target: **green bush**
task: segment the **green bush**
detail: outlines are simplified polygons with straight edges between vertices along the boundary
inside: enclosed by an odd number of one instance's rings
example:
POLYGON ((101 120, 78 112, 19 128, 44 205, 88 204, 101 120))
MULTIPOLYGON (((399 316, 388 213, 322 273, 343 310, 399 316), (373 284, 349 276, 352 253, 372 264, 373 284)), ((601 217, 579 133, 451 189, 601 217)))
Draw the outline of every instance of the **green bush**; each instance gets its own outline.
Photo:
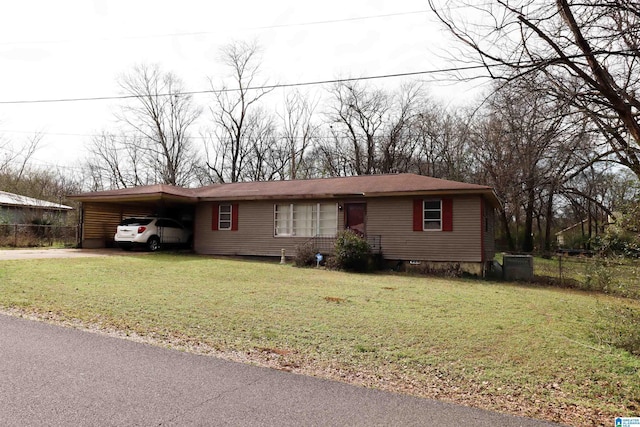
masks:
POLYGON ((369 270, 369 264, 371 256, 371 248, 368 242, 363 238, 351 230, 345 230, 337 234, 334 250, 335 258, 335 264, 338 268, 350 271, 358 271, 360 272, 369 270))

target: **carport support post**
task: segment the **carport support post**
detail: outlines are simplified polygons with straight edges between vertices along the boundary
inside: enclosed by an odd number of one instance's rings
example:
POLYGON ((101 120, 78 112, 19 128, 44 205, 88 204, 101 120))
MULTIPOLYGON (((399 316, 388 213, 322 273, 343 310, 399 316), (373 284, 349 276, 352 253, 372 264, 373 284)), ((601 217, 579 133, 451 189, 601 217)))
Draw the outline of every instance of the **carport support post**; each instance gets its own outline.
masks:
POLYGON ((281 249, 281 255, 280 264, 286 264, 286 262, 285 249, 281 249))

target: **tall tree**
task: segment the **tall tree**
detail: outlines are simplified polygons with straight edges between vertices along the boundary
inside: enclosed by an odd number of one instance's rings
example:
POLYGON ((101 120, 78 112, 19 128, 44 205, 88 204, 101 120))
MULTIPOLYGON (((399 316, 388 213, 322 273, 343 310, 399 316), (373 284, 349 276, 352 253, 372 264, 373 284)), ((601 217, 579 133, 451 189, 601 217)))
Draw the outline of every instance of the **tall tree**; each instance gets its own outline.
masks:
MULTIPOLYGON (((138 65, 129 73, 121 76, 119 83, 125 94, 134 97, 131 102, 123 106, 118 118, 129 129, 133 130, 133 137, 122 143, 135 146, 142 151, 145 166, 158 175, 157 182, 172 185, 188 186, 193 182, 197 164, 197 158, 190 134, 191 128, 202 111, 195 105, 191 95, 185 93, 183 82, 174 74, 162 71, 158 65, 138 65)), ((100 152, 93 152, 99 156, 100 152)))
POLYGON ((382 134, 378 141, 378 150, 377 173, 389 173, 410 172, 414 156, 418 147, 418 141, 414 134, 414 124, 422 107, 428 104, 422 86, 414 82, 402 84, 397 91, 393 92, 389 97, 390 107, 384 125, 382 134))
POLYGON ((412 122, 412 136, 417 140, 417 148, 414 161, 417 173, 440 178, 461 181, 468 181, 472 179, 472 168, 473 162, 472 151, 469 146, 469 124, 473 118, 472 112, 467 113, 463 111, 455 112, 447 111, 443 107, 431 103, 422 106, 419 113, 412 122))
POLYGON ((281 134, 282 143, 280 154, 286 170, 284 175, 291 179, 295 179, 299 177, 310 177, 311 171, 306 156, 318 138, 319 134, 319 125, 314 122, 313 118, 317 102, 316 100, 310 100, 307 96, 296 90, 292 92, 287 93, 285 97, 282 111, 279 115, 282 127, 281 134))
POLYGON ((627 0, 596 1, 560 0, 545 2, 541 0, 506 0, 481 4, 458 0, 429 0, 430 7, 456 38, 466 45, 491 78, 509 81, 527 79, 534 74, 543 74, 555 96, 570 105, 574 110, 589 116, 593 124, 606 138, 618 162, 628 167, 640 178, 640 3, 627 0))
POLYGON ((255 152, 252 148, 248 135, 255 130, 254 125, 262 120, 256 117, 251 118, 251 114, 260 114, 261 110, 254 108, 259 105, 259 101, 273 89, 265 88, 265 82, 258 82, 260 65, 259 48, 256 43, 234 42, 224 47, 221 51, 221 59, 230 71, 230 84, 224 81, 221 88, 216 89, 214 80, 210 78, 210 82, 214 96, 214 101, 210 109, 213 119, 214 129, 210 134, 205 148, 207 157, 205 172, 211 181, 218 182, 237 182, 242 180, 247 166, 255 152))
POLYGON ((348 155, 349 174, 358 175, 366 175, 378 172, 377 164, 378 156, 378 139, 380 138, 390 105, 388 96, 384 91, 366 86, 357 81, 353 82, 341 82, 334 85, 331 90, 332 101, 328 115, 331 123, 333 137, 337 139, 336 143, 342 145, 349 146, 348 155))
MULTIPOLYGON (((582 156, 589 152, 588 139, 581 129, 581 122, 575 122, 573 117, 566 113, 567 105, 558 102, 537 89, 536 85, 513 84, 497 89, 488 100, 485 116, 478 124, 473 135, 474 153, 488 184, 492 185, 503 199, 504 203, 500 210, 501 221, 510 249, 516 249, 510 226, 514 217, 517 225, 523 220, 522 250, 529 252, 534 249, 534 220, 542 216, 541 211, 546 202, 546 221, 551 221, 554 195, 558 193, 563 182, 569 178, 570 173, 580 169, 589 162, 582 156)), ((549 240, 550 229, 545 234, 549 240)))
POLYGON ((89 147, 90 153, 85 162, 85 173, 87 177, 87 189, 91 191, 97 191, 109 189, 124 188, 150 184, 160 182, 154 169, 145 162, 145 144, 140 135, 118 135, 104 131, 100 134, 93 137, 89 147))
POLYGON ((261 108, 254 110, 245 123, 245 127, 244 136, 247 156, 243 168, 240 170, 239 181, 267 181, 282 178, 285 173, 286 162, 280 154, 282 150, 279 146, 279 140, 277 137, 274 118, 266 111, 261 108))

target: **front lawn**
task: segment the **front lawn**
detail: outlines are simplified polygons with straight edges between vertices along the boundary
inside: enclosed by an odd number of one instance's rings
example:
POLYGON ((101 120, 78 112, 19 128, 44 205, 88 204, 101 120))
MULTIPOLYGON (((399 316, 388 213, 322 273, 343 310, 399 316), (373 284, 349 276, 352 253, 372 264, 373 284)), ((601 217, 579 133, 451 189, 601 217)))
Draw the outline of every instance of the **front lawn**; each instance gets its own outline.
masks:
POLYGON ((262 263, 185 255, 155 254, 140 256, 125 256, 56 260, 0 261, 0 307, 7 311, 128 335, 160 344, 358 384, 582 426, 587 425, 612 425, 614 417, 640 415, 640 358, 601 342, 598 331, 608 328, 602 312, 626 306, 637 313, 640 309, 638 301, 576 291, 470 280, 428 278, 393 274, 363 275, 262 263))

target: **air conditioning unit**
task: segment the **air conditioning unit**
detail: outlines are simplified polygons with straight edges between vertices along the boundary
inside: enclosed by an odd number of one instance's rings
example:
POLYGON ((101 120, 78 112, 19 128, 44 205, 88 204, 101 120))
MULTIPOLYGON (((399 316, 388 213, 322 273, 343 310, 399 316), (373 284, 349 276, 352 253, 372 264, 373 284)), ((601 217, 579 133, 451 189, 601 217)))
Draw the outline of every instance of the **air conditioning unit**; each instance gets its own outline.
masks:
POLYGON ((503 271, 503 279, 510 281, 532 281, 534 277, 533 266, 533 257, 530 255, 517 255, 503 254, 503 263, 502 267, 503 271))

